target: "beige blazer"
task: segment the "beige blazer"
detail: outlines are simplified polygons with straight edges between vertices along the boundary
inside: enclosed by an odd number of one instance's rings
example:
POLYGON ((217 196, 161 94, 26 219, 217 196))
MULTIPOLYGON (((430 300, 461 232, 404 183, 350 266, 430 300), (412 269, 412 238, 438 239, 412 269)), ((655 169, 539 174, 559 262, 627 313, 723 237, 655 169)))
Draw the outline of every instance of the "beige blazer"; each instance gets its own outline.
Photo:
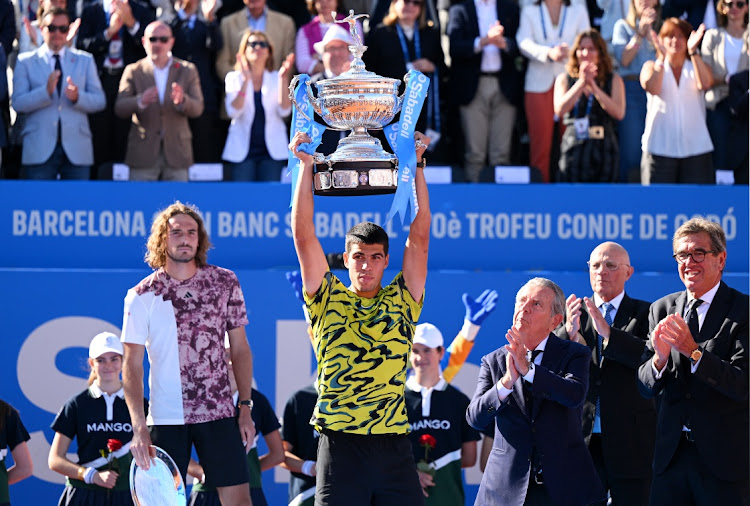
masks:
MULTIPOLYGON (((711 68, 714 79, 714 84, 712 88, 706 91, 705 96, 707 109, 714 110, 717 104, 729 95, 729 87, 727 81, 727 68, 725 60, 725 42, 727 33, 724 28, 713 29, 707 30, 702 41, 701 55, 705 63, 711 68)), ((743 33, 743 45, 737 72, 748 69, 748 29, 743 33)))
MULTIPOLYGON (((222 19, 220 27, 223 41, 223 45, 217 55, 216 68, 219 78, 223 81, 228 73, 233 70, 236 63, 236 57, 243 33, 248 29, 248 9, 243 9, 222 19)), ((281 13, 267 9, 266 33, 273 47, 273 70, 278 70, 288 54, 293 53, 296 33, 294 22, 291 17, 281 13)))
POLYGON ((132 118, 125 161, 130 167, 139 168, 151 167, 157 159, 162 142, 166 161, 170 167, 178 169, 187 168, 193 165, 192 136, 187 119, 202 115, 204 105, 198 72, 192 63, 175 58, 171 61, 163 104, 153 103, 142 109, 138 106, 138 96, 155 84, 152 64, 147 57, 125 67, 120 83, 118 95, 115 104, 115 113, 122 118, 132 118), (170 99, 172 83, 179 83, 184 90, 185 100, 181 106, 175 106, 170 99))

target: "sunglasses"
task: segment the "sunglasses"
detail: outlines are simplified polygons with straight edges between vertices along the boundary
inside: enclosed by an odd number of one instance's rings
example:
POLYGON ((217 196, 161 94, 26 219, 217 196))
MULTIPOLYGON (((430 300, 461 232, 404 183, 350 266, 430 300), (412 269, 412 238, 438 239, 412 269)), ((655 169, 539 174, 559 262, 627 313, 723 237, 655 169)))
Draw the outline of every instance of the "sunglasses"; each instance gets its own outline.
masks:
POLYGON ((161 42, 159 43, 165 44, 169 42, 170 38, 169 36, 152 36, 147 39, 152 43, 161 42))
POLYGON ((54 25, 52 24, 47 26, 47 28, 51 34, 59 31, 59 32, 64 34, 69 32, 69 25, 54 25))
POLYGON ((264 41, 250 41, 252 42, 248 42, 248 46, 253 49, 265 49, 269 47, 268 43, 264 41))
POLYGON ((733 8, 731 7, 737 7, 735 8, 740 9, 744 8, 747 4, 747 2, 738 0, 734 0, 736 1, 724 2, 724 5, 729 9, 733 8))

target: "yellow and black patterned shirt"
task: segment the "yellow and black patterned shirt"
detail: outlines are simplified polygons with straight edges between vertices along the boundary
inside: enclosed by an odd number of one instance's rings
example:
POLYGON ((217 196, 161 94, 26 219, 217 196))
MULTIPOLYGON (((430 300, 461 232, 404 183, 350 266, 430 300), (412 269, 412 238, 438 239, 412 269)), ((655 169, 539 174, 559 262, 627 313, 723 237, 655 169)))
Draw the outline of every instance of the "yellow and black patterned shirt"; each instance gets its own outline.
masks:
POLYGON ((305 295, 311 320, 314 346, 318 363, 318 400, 311 421, 318 428, 361 434, 405 434, 410 432, 404 398, 406 373, 416 323, 422 310, 422 303, 415 301, 407 289, 401 272, 373 298, 361 298, 351 291, 329 270, 317 292, 312 298, 305 295))

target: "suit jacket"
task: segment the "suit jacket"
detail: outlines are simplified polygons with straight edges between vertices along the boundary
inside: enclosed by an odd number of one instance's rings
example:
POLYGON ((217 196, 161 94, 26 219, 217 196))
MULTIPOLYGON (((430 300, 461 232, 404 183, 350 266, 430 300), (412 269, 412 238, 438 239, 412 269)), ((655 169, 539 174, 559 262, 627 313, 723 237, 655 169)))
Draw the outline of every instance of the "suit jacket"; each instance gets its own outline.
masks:
MULTIPOLYGON (((726 39, 728 34, 725 28, 707 29, 702 42, 701 51, 703 60, 710 68, 714 77, 714 84, 711 89, 707 90, 705 94, 706 104, 707 108, 711 110, 715 109, 716 105, 728 96, 729 92, 729 86, 726 80, 728 71, 725 59, 725 53, 726 39)), ((740 55, 736 72, 740 72, 748 68, 748 36, 749 32, 746 30, 743 36, 743 47, 740 55)))
MULTIPOLYGON (((81 13, 81 22, 76 44, 78 48, 92 54, 95 60, 97 68, 101 69, 109 53, 109 42, 103 34, 108 27, 107 17, 102 4, 97 3, 86 6, 81 13)), ((155 19, 153 14, 147 6, 136 0, 129 1, 133 15, 140 25, 138 31, 132 36, 126 27, 121 30, 123 64, 128 65, 146 56, 141 40, 146 26, 155 19)))
MULTIPOLYGON (((474 97, 478 86, 482 53, 475 53, 474 48, 474 41, 480 35, 477 15, 474 0, 467 0, 450 8, 450 16, 447 30, 450 40, 451 70, 451 81, 452 94, 459 105, 467 105, 474 97)), ((500 88, 504 96, 515 105, 520 105, 523 91, 523 69, 515 65, 519 54, 516 39, 516 34, 519 24, 519 8, 516 2, 508 0, 497 0, 497 13, 499 22, 504 28, 504 35, 507 41, 507 49, 501 52, 501 68, 499 76, 500 88)))
MULTIPOLYGON (((589 386, 583 409, 583 435, 588 445, 593 429, 597 398, 600 398, 600 413, 602 429, 602 450, 606 467, 610 475, 625 478, 644 478, 650 476, 655 442, 656 412, 654 401, 643 397, 638 390, 637 371, 644 358, 648 333, 648 314, 650 303, 634 299, 625 294, 611 326, 609 342, 603 353, 604 358, 600 366, 597 354, 598 336, 586 308, 581 311, 580 331, 591 353, 589 364, 589 386)), ((567 331, 563 327, 555 332, 559 337, 567 339, 567 331)))
POLYGON ((59 130, 64 151, 71 162, 78 165, 92 165, 94 160, 91 133, 87 114, 103 110, 107 104, 93 59, 90 54, 70 48, 66 49, 61 59, 62 75, 60 79, 62 83, 61 93, 54 91, 51 98, 47 91, 47 82, 52 69, 50 62, 52 56, 45 43, 37 51, 24 53, 18 57, 13 79, 12 105, 17 112, 26 114, 26 120, 22 134, 23 141, 22 164, 27 165, 44 163, 52 154, 58 140, 58 125, 64 125, 59 130), (71 102, 64 93, 68 76, 78 86, 79 96, 76 103, 71 102))
POLYGON ((559 505, 579 506, 602 500, 605 495, 580 431, 583 404, 588 383, 590 352, 586 347, 575 342, 562 340, 550 333, 541 362, 536 368, 532 389, 533 412, 528 409, 523 397, 521 377, 514 385, 512 393, 501 403, 496 387, 506 370, 506 349, 501 348, 483 357, 477 388, 467 411, 467 422, 480 431, 495 423, 494 442, 474 505, 523 506, 529 481, 532 448, 536 447, 541 463, 545 484, 554 502, 559 505))
MULTIPOLYGON (((216 63, 216 68, 219 78, 223 81, 228 73, 233 70, 236 63, 236 57, 243 33, 248 29, 248 9, 243 9, 227 16, 221 20, 220 28, 222 37, 224 43, 217 56, 216 63)), ((268 9, 265 32, 273 47, 273 69, 278 70, 287 55, 294 52, 294 45, 296 33, 294 22, 289 16, 268 9)))
MULTIPOLYGON (((231 104, 241 89, 243 80, 240 71, 233 71, 226 76, 226 93, 225 106, 231 121, 222 159, 237 163, 243 161, 247 156, 249 152, 253 121, 255 117, 255 105, 252 87, 248 92, 241 109, 234 109, 231 104)), ((291 112, 291 108, 283 109, 278 102, 279 75, 277 71, 265 71, 261 88, 261 100, 264 112, 265 122, 263 135, 266 147, 271 157, 276 160, 286 159, 288 154, 288 134, 284 120, 291 112)))
MULTIPOLYGON (((649 397, 661 394, 654 462, 655 474, 661 474, 673 458, 681 438, 682 426, 687 423, 693 434, 697 451, 707 468, 722 480, 733 481, 746 480, 750 471, 748 448, 750 444, 748 433, 750 422, 750 410, 748 400, 748 296, 729 287, 722 281, 705 317, 697 341, 704 351, 696 372, 691 374, 689 358, 672 350, 665 371, 660 379, 656 379, 650 357, 639 369, 640 388, 643 395, 649 397)), ((684 315, 688 295, 683 291, 666 296, 653 303, 650 308, 649 321, 649 332, 668 314, 684 315)))
POLYGON ((146 89, 155 85, 152 63, 147 57, 126 67, 120 82, 119 92, 115 104, 115 113, 122 118, 132 118, 129 135, 125 163, 131 167, 151 167, 158 156, 162 143, 167 163, 173 168, 189 168, 193 163, 192 136, 187 117, 199 117, 203 110, 203 99, 197 70, 193 64, 176 58, 172 58, 169 71, 163 104, 153 103, 142 109, 138 106, 138 95, 142 94, 146 89), (175 106, 170 99, 172 83, 179 83, 185 91, 185 102, 180 106, 175 106))

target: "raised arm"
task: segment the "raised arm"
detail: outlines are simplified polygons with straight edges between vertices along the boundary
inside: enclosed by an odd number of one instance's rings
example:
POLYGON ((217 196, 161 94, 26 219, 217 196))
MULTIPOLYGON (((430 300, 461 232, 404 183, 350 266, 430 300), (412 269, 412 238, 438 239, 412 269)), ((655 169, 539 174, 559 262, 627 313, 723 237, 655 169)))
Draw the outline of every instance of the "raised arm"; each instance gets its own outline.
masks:
POLYGON ((304 290, 309 295, 315 294, 320 287, 324 276, 328 269, 326 258, 321 245, 315 233, 314 221, 313 184, 313 160, 312 156, 296 149, 300 144, 310 142, 309 135, 298 132, 290 144, 290 149, 301 161, 299 173, 292 206, 291 225, 294 243, 300 266, 304 290))
MULTIPOLYGON (((428 191, 424 175, 424 169, 419 166, 416 170, 415 180, 417 199, 419 210, 411 225, 405 248, 403 262, 403 275, 407 288, 414 300, 418 301, 422 300, 427 273, 427 262, 430 234, 431 216, 428 191)), ((415 132, 416 150, 417 160, 421 161, 425 151, 430 142, 429 138, 420 132, 415 132)))

